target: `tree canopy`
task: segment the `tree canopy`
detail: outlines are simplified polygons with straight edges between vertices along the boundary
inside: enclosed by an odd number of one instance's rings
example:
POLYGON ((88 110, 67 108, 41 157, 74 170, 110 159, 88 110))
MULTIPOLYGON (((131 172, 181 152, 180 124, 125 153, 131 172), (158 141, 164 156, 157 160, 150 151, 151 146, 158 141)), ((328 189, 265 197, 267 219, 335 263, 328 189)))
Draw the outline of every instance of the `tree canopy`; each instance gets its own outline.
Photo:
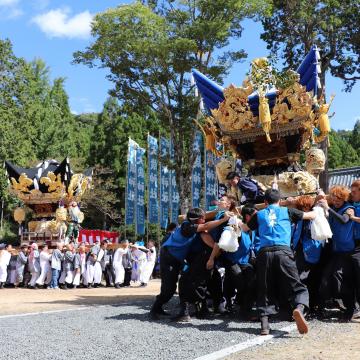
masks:
POLYGON ((273 16, 261 18, 264 29, 261 37, 267 44, 268 49, 283 59, 285 64, 291 68, 296 68, 300 63, 313 44, 319 45, 321 53, 321 62, 322 72, 321 76, 322 84, 325 84, 325 74, 328 72, 344 81, 345 89, 350 91, 355 82, 360 79, 360 4, 358 0, 327 0, 323 1, 313 0, 273 0, 273 16))
POLYGON ((175 150, 175 171, 180 190, 180 197, 184 205, 190 194, 190 175, 194 159, 191 145, 194 138, 194 119, 198 117, 199 99, 195 97, 190 76, 191 68, 196 68, 220 82, 233 63, 242 59, 247 55, 244 50, 239 49, 235 51, 225 50, 231 39, 240 37, 242 32, 241 22, 245 17, 267 12, 268 6, 267 1, 227 0, 212 1, 208 0, 192 0, 190 1, 144 1, 117 7, 96 15, 92 24, 92 34, 95 41, 84 51, 79 51, 74 54, 74 63, 82 63, 92 67, 107 67, 110 71, 109 79, 115 84, 111 94, 138 111, 150 108, 155 111, 162 124, 165 133, 170 133, 175 150))

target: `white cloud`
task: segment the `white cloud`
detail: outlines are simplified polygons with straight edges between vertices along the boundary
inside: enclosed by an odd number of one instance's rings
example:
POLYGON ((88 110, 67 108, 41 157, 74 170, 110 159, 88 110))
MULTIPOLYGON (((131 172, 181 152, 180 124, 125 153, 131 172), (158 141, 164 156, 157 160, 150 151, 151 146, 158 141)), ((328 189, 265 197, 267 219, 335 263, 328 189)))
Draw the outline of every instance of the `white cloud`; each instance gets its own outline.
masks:
POLYGON ((84 39, 90 36, 92 16, 89 11, 85 11, 81 13, 75 15, 71 17, 69 8, 62 9, 51 10, 47 12, 34 17, 32 21, 39 26, 39 27, 47 36, 51 38, 55 37, 70 38, 77 38, 84 39))
POLYGON ((3 7, 10 7, 18 4, 19 2, 19 0, 0 0, 0 6, 3 7))
POLYGON ((19 6, 19 0, 0 0, 0 10, 1 18, 6 19, 12 19, 20 17, 23 13, 23 12, 19 6))

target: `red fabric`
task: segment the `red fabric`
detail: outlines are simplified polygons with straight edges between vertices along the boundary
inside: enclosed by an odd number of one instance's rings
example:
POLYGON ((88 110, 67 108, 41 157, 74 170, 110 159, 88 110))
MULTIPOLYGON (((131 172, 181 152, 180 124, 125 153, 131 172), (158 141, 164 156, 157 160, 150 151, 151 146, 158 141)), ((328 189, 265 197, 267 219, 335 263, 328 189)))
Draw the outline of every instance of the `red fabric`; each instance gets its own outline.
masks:
POLYGON ((94 244, 98 238, 101 241, 105 239, 105 238, 109 240, 112 243, 118 243, 119 241, 119 234, 118 232, 114 232, 99 230, 91 230, 81 229, 79 235, 78 242, 86 242, 90 244, 94 244))

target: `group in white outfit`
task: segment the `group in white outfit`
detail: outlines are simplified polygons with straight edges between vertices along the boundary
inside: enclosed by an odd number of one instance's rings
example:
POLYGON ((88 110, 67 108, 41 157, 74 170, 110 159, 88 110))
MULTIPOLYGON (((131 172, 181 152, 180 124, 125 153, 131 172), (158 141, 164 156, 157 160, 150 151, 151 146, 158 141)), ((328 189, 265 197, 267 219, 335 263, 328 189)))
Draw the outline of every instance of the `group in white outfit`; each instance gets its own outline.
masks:
POLYGON ((83 242, 76 247, 73 243, 65 245, 61 242, 57 243, 56 249, 50 251, 47 245, 38 247, 36 243, 29 245, 22 245, 17 255, 12 255, 13 250, 11 245, 0 244, 0 289, 6 284, 17 286, 27 286, 34 289, 42 287, 53 289, 75 287, 99 287, 104 277, 107 285, 117 288, 130 285, 130 279, 135 282, 140 282, 142 286, 146 286, 151 278, 156 262, 156 249, 153 242, 149 241, 147 248, 140 244, 131 245, 127 240, 122 240, 119 247, 114 250, 108 249, 108 241, 104 240, 91 247, 90 251, 86 253, 86 246, 83 242))

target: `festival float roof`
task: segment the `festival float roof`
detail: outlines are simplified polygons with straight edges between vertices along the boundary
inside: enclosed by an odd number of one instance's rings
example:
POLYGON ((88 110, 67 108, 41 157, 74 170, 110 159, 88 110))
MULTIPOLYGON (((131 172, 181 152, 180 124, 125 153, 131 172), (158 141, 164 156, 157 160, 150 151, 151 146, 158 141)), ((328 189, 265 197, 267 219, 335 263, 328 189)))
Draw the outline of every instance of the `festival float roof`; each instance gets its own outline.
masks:
POLYGON ((92 168, 87 169, 81 174, 74 174, 70 165, 69 159, 65 158, 61 163, 54 159, 42 161, 34 167, 30 168, 26 168, 20 167, 8 161, 5 161, 5 167, 10 183, 10 191, 26 204, 55 203, 62 201, 66 203, 72 200, 79 201, 84 192, 90 185, 92 177, 92 168))
POLYGON ((282 165, 287 166, 300 157, 299 153, 303 148, 324 140, 329 130, 327 114, 329 106, 318 100, 321 87, 319 76, 321 72, 319 49, 314 45, 296 71, 289 72, 293 80, 280 87, 270 81, 261 91, 253 80, 260 74, 271 73, 272 69, 266 57, 253 60, 250 76, 244 80, 242 86, 238 87, 232 84, 225 88, 219 85, 197 70, 193 70, 193 75, 204 104, 206 116, 204 130, 213 143, 220 142, 238 158, 250 163, 254 166, 282 165), (325 113, 326 119, 321 115, 325 113))

